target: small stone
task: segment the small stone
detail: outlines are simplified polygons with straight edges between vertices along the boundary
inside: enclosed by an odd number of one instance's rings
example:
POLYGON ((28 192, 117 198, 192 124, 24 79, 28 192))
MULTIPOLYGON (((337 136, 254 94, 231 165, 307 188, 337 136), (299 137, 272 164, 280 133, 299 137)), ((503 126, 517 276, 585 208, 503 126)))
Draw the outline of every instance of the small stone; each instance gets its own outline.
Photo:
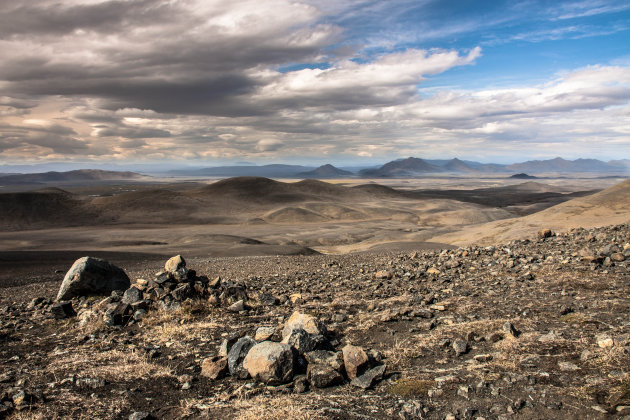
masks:
POLYGON ((550 229, 543 229, 538 232, 538 237, 539 239, 543 239, 548 238, 554 236, 554 234, 552 230, 550 229))
POLYGON ((245 310, 246 309, 245 304, 243 300, 238 300, 238 301, 234 303, 227 308, 230 312, 240 312, 245 310))
POLYGON ((593 410, 603 414, 609 414, 608 410, 598 405, 594 405, 590 407, 593 409, 593 410))
POLYGON ((128 304, 132 304, 142 300, 143 296, 141 291, 137 288, 132 286, 124 292, 122 299, 122 302, 128 304))
POLYGON ((58 301, 67 300, 78 296, 101 295, 109 294, 113 291, 118 290, 127 290, 130 286, 130 281, 126 273, 121 269, 104 260, 91 257, 84 257, 75 261, 72 266, 66 274, 62 283, 56 299, 58 301))
POLYGON ((250 376, 248 370, 243 367, 243 361, 250 349, 256 345, 255 340, 248 336, 244 336, 236 341, 229 351, 228 356, 228 365, 230 373, 233 376, 240 379, 246 379, 250 376))
POLYGON ((292 304, 295 305, 303 304, 305 302, 303 298, 302 294, 298 293, 294 293, 289 296, 289 299, 292 304))
POLYGON ((626 405, 620 405, 615 408, 616 412, 620 415, 630 415, 630 406, 626 405))
POLYGON ((341 373, 344 367, 343 356, 343 352, 341 351, 336 352, 323 350, 315 350, 303 354, 306 360, 309 364, 326 364, 330 366, 341 373))
POLYGON ((494 357, 490 354, 480 354, 474 356, 474 360, 480 363, 483 363, 491 361, 493 358, 494 357))
POLYGON ((472 391, 472 389, 467 385, 462 385, 464 386, 460 386, 457 391, 457 395, 462 397, 468 400, 469 398, 470 400, 470 395, 472 391))
POLYGON ((332 321, 335 322, 339 323, 343 322, 347 319, 346 315, 342 314, 334 314, 332 317, 332 321))
POLYGON ((538 338, 538 341, 541 342, 551 342, 556 340, 559 338, 557 334, 555 332, 551 331, 549 333, 542 335, 538 338))
POLYGON ((307 370, 307 377, 312 385, 318 388, 325 388, 343 383, 344 379, 342 375, 330 365, 314 363, 315 364, 309 364, 307 370))
POLYGON ((234 334, 223 340, 218 350, 218 356, 225 357, 227 357, 229 351, 232 347, 238 340, 241 337, 237 334, 234 334))
POLYGON ((176 287, 175 289, 171 291, 171 296, 177 301, 182 302, 187 299, 194 295, 193 287, 188 283, 186 283, 176 287))
POLYGON ((303 329, 308 333, 314 335, 324 335, 326 331, 325 326, 318 321, 314 316, 301 313, 296 311, 291 316, 287 321, 283 329, 282 334, 283 338, 290 335, 291 331, 295 329, 303 329))
POLYGON ((294 378, 293 387, 293 392, 296 393, 303 393, 308 391, 309 387, 309 382, 306 376, 302 375, 299 376, 294 378))
POLYGON ((596 340, 597 344, 600 348, 610 348, 614 346, 614 340, 609 335, 605 334, 601 334, 596 336, 596 340))
POLYGON ((569 372, 579 370, 579 367, 575 364, 570 362, 562 361, 558 362, 558 366, 561 371, 565 371, 569 372))
POLYGON ((324 338, 321 336, 312 336, 302 329, 293 329, 289 335, 285 336, 282 342, 289 345, 297 350, 301 354, 314 350, 317 346, 324 338))
POLYGON ((621 253, 617 252, 610 255, 610 259, 615 262, 622 262, 627 258, 621 253))
POLYGON ((426 272, 427 274, 432 275, 436 275, 436 276, 441 274, 440 270, 434 267, 432 267, 426 270, 426 272))
POLYGON ((77 315, 72 306, 72 302, 68 301, 60 301, 55 303, 50 307, 50 311, 55 319, 63 319, 72 317, 77 315))
POLYGON ((153 417, 147 412, 135 412, 130 415, 129 414, 128 420, 151 420, 153 417))
POLYGON ((503 332, 508 335, 517 338, 520 334, 520 333, 514 326, 511 322, 507 321, 503 324, 503 332))
POLYGON ((364 373, 362 375, 358 376, 351 381, 351 385, 365 389, 372 388, 375 383, 382 379, 386 370, 386 365, 380 365, 368 370, 364 373))
POLYGON ((276 328, 272 326, 259 326, 256 331, 254 339, 258 342, 266 341, 270 339, 272 337, 276 330, 276 328))
POLYGON ((279 304, 279 299, 276 297, 272 295, 267 293, 262 293, 264 294, 259 295, 258 300, 262 306, 274 306, 279 304))
POLYGON ((457 339, 453 341, 452 347, 456 354, 456 356, 459 356, 468 352, 468 345, 466 341, 459 339, 457 339))
POLYGON ((214 356, 214 357, 205 359, 201 367, 201 375, 210 379, 215 380, 221 379, 226 376, 229 371, 228 365, 228 361, 227 357, 214 356))
POLYGON ((433 389, 429 389, 427 392, 428 397, 430 398, 434 398, 441 397, 444 393, 444 389, 434 388, 433 389))
POLYGON ((177 255, 172 257, 165 263, 164 270, 169 273, 174 274, 180 274, 183 270, 185 273, 186 262, 181 255, 177 255))
POLYGON ((355 346, 349 344, 342 348, 343 358, 345 367, 348 378, 352 380, 361 374, 366 370, 368 363, 369 359, 367 354, 361 347, 355 346))

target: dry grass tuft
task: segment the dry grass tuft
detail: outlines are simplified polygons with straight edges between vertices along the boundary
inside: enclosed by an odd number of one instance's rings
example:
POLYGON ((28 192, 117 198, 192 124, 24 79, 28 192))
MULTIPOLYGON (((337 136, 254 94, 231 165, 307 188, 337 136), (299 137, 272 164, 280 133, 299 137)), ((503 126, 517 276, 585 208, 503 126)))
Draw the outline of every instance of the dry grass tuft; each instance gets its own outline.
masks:
POLYGON ((560 319, 564 322, 578 324, 584 324, 592 321, 592 318, 582 313, 576 312, 572 313, 570 313, 562 316, 560 319))
POLYGON ((435 386, 435 381, 431 380, 413 379, 401 379, 389 388, 388 391, 390 394, 402 397, 421 397, 426 395, 428 391, 435 386))
POLYGON ((172 376, 173 372, 168 367, 150 362, 143 356, 136 352, 113 350, 107 352, 97 353, 87 350, 81 353, 73 353, 53 359, 46 369, 58 378, 70 371, 81 377, 98 378, 113 381, 124 381, 172 376))
POLYGON ((301 401, 292 396, 273 397, 273 398, 260 396, 250 399, 237 400, 233 407, 241 412, 235 418, 239 420, 279 419, 313 420, 318 419, 324 419, 325 417, 319 414, 317 410, 304 404, 300 404, 301 401))

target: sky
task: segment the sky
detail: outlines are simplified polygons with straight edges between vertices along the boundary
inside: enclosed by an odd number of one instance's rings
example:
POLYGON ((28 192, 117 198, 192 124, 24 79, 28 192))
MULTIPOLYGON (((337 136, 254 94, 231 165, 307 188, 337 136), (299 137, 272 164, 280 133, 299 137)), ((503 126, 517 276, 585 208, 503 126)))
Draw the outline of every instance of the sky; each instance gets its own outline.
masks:
POLYGON ((410 156, 434 159, 456 157, 484 162, 506 163, 558 157, 612 159, 630 158, 630 3, 626 0, 532 1, 400 0, 106 0, 0 0, 0 165, 57 162, 81 162, 104 164, 224 165, 238 162, 361 165, 410 156))

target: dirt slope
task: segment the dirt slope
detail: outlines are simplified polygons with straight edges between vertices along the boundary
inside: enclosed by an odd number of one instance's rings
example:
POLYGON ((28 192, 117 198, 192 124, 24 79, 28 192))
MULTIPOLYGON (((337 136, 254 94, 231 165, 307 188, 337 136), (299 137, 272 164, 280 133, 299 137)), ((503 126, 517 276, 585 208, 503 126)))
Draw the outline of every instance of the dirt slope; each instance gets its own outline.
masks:
POLYGON ((467 227, 459 231, 433 237, 432 240, 461 246, 471 244, 487 244, 511 240, 521 237, 530 235, 543 228, 550 228, 554 230, 563 231, 580 226, 586 228, 625 223, 630 220, 630 179, 619 184, 595 194, 574 199, 521 218, 513 218, 467 227))

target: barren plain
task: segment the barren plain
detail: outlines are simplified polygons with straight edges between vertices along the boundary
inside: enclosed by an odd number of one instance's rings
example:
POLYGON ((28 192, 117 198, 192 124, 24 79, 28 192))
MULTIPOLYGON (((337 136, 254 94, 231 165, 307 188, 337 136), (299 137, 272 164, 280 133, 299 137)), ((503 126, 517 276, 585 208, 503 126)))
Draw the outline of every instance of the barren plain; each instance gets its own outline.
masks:
POLYGON ((469 419, 508 418, 602 418, 630 416, 629 338, 630 182, 619 178, 550 178, 527 182, 495 177, 476 179, 444 177, 435 179, 306 181, 235 178, 211 182, 199 180, 29 187, 0 194, 0 389, 3 407, 0 414, 9 418, 402 418, 469 419), (346 381, 331 387, 304 386, 306 372, 298 369, 290 382, 276 386, 229 376, 215 381, 202 374, 203 361, 215 357, 224 338, 256 334, 261 325, 278 333, 293 312, 313 315, 326 325, 329 350, 336 351, 349 344, 376 351, 387 371, 366 389, 346 381), (124 269, 136 286, 154 278, 170 256, 185 255, 188 267, 216 286, 205 286, 203 297, 149 310, 144 318, 113 326, 82 316, 99 305, 98 298, 73 298, 72 305, 79 315, 57 320, 50 310, 64 275, 76 259, 87 255, 102 258, 124 269), (231 309, 215 284, 235 284, 245 291, 242 308, 231 309))

